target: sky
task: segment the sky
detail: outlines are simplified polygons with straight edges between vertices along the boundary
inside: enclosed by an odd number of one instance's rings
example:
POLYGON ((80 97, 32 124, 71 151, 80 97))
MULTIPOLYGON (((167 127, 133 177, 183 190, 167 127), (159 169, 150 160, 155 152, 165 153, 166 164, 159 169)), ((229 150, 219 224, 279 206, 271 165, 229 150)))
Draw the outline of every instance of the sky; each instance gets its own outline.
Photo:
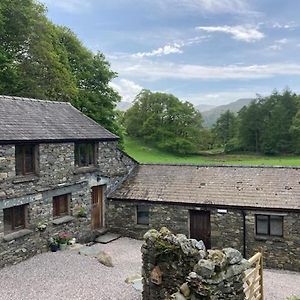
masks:
POLYGON ((101 51, 110 63, 112 70, 118 72, 118 77, 110 84, 122 95, 122 100, 131 102, 142 88, 173 94, 181 100, 191 102, 196 105, 200 104, 217 105, 229 103, 241 98, 254 98, 258 94, 266 96, 276 89, 280 91, 287 88, 300 93, 300 23, 299 18, 300 0, 41 0, 48 8, 48 17, 56 24, 67 26, 76 34, 86 47, 95 52, 101 51))

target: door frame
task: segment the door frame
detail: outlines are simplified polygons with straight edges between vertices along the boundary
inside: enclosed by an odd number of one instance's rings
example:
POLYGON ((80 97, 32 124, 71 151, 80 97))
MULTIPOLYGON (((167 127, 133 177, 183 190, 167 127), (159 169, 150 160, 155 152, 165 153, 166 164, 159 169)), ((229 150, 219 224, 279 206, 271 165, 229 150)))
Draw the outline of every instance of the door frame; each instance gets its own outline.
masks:
POLYGON ((191 238, 191 213, 192 211, 202 213, 200 212, 209 214, 209 244, 210 248, 207 247, 207 249, 210 249, 212 245, 211 228, 211 210, 207 209, 197 208, 192 208, 187 211, 189 211, 188 218, 188 228, 189 238, 191 238))
POLYGON ((95 185, 90 187, 91 201, 91 226, 93 230, 105 228, 105 198, 106 184, 101 184, 99 185, 95 185), (102 192, 102 205, 101 212, 102 226, 99 228, 95 228, 93 222, 93 206, 93 188, 101 188, 102 192))

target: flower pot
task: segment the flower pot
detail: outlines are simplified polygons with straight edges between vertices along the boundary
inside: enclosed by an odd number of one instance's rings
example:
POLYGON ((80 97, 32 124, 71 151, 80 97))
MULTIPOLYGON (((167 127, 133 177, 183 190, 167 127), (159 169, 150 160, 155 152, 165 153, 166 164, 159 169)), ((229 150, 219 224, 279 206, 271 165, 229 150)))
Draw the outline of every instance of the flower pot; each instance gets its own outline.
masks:
POLYGON ((67 243, 61 243, 59 244, 59 248, 62 252, 63 251, 67 249, 67 243))
POLYGON ((58 245, 56 244, 51 244, 50 247, 51 252, 56 252, 58 249, 58 245))

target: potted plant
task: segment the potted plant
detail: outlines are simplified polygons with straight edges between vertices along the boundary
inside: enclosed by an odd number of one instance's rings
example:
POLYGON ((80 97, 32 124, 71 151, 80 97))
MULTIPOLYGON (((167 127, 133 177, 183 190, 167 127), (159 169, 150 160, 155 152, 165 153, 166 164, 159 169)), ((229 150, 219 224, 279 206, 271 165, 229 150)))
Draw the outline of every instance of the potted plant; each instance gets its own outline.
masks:
POLYGON ((58 242, 60 250, 65 250, 67 247, 68 242, 73 238, 71 237, 70 233, 66 232, 60 232, 58 235, 58 242))
POLYGON ((59 245, 57 239, 54 237, 50 237, 49 240, 49 247, 52 252, 56 252, 58 249, 59 245))

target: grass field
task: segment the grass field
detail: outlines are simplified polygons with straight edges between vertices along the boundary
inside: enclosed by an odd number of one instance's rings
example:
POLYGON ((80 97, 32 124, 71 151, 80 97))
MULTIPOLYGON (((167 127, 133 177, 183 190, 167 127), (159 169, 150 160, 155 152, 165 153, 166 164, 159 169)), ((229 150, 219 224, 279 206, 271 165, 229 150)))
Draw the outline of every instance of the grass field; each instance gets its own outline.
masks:
POLYGON ((144 145, 137 141, 131 138, 126 137, 124 141, 125 151, 131 156, 141 163, 175 163, 198 164, 212 164, 245 165, 262 165, 285 166, 300 166, 300 156, 267 156, 251 154, 241 154, 219 155, 201 155, 179 156, 161 151, 157 149, 144 145))

